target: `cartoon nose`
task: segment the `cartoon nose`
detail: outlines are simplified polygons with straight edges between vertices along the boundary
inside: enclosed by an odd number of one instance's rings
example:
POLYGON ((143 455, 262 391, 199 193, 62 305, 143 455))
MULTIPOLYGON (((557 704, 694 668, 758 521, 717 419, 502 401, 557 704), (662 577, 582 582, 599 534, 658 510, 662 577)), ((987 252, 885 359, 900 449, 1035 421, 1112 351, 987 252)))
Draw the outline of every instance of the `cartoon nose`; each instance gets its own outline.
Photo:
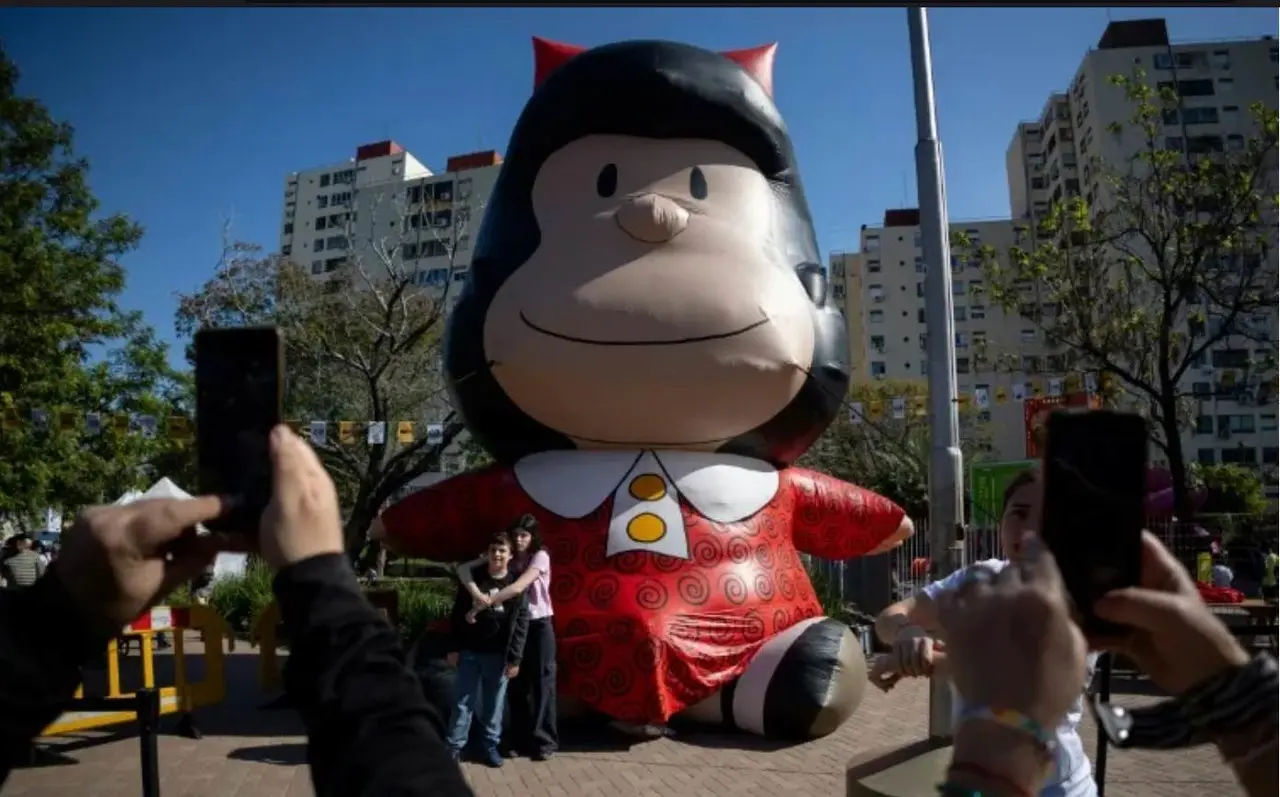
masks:
POLYGON ((655 194, 646 194, 627 198, 615 213, 616 222, 627 234, 639 241, 656 244, 669 241, 685 229, 689 219, 689 212, 668 198, 655 194))

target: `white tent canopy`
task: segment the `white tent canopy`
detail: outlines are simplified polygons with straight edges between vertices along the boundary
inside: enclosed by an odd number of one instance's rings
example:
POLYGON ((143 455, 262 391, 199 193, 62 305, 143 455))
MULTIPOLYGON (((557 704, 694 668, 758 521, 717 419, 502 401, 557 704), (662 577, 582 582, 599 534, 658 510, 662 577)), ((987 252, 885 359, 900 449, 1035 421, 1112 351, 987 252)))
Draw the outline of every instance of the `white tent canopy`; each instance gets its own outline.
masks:
MULTIPOLYGON (((124 505, 139 500, 166 498, 181 499, 189 499, 193 497, 167 477, 163 477, 144 492, 130 491, 116 500, 115 505, 124 505)), ((216 580, 223 577, 244 575, 247 565, 247 554, 239 553, 219 553, 215 560, 213 578, 216 580)), ((208 533, 203 527, 197 527, 201 533, 208 533)))

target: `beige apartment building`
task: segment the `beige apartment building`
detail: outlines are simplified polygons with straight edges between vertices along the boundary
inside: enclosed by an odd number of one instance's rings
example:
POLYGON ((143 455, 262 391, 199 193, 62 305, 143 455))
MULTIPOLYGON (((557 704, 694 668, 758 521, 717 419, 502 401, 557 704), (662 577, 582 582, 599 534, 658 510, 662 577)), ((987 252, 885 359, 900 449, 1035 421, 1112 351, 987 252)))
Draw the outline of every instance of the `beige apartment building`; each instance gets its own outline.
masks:
MULTIPOLYGON (((1140 143, 1109 131, 1110 123, 1127 121, 1132 109, 1109 77, 1142 68, 1151 83, 1176 86, 1182 100, 1181 110, 1165 114, 1165 147, 1196 153, 1243 148, 1251 123, 1248 106, 1259 100, 1275 108, 1277 97, 1277 43, 1272 36, 1253 40, 1170 44, 1163 19, 1111 23, 1095 48, 1087 54, 1066 92, 1051 94, 1036 121, 1018 123, 1007 157, 1011 219, 952 222, 952 229, 1003 252, 1012 244, 1031 245, 1034 219, 1048 211, 1052 201, 1077 194, 1096 199, 1103 188, 1088 166, 1093 157, 1119 165, 1140 143)), ((887 210, 882 225, 863 227, 861 252, 831 255, 833 294, 847 310, 855 359, 865 361, 868 379, 926 379, 923 279, 918 210, 887 210)), ((1082 380, 1069 352, 1050 349, 1031 323, 986 304, 977 265, 952 257, 957 377, 962 396, 984 389, 992 400, 979 419, 987 422, 995 457, 1019 460, 1024 454, 1023 408, 1013 395, 1079 390, 1082 380)), ((1202 462, 1237 462, 1262 466, 1270 492, 1275 495, 1277 454, 1280 447, 1275 393, 1268 389, 1276 373, 1249 367, 1260 352, 1256 342, 1232 338, 1215 347, 1186 377, 1188 392, 1200 397, 1199 418, 1183 440, 1187 457, 1202 462)), ((1270 239, 1271 268, 1276 268, 1275 219, 1262 230, 1270 239)), ((1275 334, 1275 310, 1267 317, 1252 321, 1275 334)), ((1026 302, 1036 302, 1035 286, 1028 286, 1026 302)))

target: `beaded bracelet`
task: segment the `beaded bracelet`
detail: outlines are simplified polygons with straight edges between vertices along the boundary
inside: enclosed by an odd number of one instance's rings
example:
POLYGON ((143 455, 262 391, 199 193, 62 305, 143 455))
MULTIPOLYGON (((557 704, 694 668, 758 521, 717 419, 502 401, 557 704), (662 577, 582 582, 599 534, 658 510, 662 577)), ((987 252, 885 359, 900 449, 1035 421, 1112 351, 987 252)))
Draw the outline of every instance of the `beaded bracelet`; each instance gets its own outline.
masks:
POLYGON ((963 709, 958 717, 957 726, 972 721, 984 721, 999 725, 1030 737, 1043 749, 1051 752, 1055 747, 1056 735, 1022 713, 1004 709, 997 709, 981 706, 971 706, 963 709))

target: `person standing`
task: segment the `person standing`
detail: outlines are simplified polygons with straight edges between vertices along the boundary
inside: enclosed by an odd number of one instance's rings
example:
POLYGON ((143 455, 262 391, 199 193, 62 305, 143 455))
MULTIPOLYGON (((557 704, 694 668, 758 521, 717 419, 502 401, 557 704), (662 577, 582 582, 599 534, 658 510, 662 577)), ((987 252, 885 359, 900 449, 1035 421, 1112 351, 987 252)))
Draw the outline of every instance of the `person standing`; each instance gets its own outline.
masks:
MULTIPOLYGON (((503 602, 492 602, 468 619, 474 601, 469 590, 459 583, 451 616, 453 649, 447 656, 448 663, 456 668, 455 699, 447 742, 452 756, 458 761, 469 738, 473 717, 480 720, 485 736, 484 762, 491 767, 500 767, 504 763, 500 750, 507 683, 519 674, 528 628, 528 609, 522 592, 503 602)), ((495 596, 515 580, 509 568, 512 551, 509 535, 500 533, 493 536, 487 549, 487 562, 470 569, 471 580, 483 595, 495 596)))
POLYGON ((513 583, 492 596, 485 594, 471 578, 471 571, 481 560, 460 566, 458 572, 460 579, 476 603, 467 618, 470 622, 481 609, 523 594, 528 602, 529 628, 521 670, 510 684, 508 698, 510 739, 504 745, 504 752, 511 756, 524 754, 536 761, 546 761, 558 750, 556 648, 552 605, 550 595, 551 561, 548 553, 542 546, 537 519, 526 513, 508 530, 515 547, 511 569, 520 575, 513 583))
POLYGON ((24 588, 33 585, 45 572, 46 564, 42 556, 33 550, 31 538, 26 535, 18 535, 13 540, 13 548, 15 552, 0 564, 0 575, 9 588, 24 588))

